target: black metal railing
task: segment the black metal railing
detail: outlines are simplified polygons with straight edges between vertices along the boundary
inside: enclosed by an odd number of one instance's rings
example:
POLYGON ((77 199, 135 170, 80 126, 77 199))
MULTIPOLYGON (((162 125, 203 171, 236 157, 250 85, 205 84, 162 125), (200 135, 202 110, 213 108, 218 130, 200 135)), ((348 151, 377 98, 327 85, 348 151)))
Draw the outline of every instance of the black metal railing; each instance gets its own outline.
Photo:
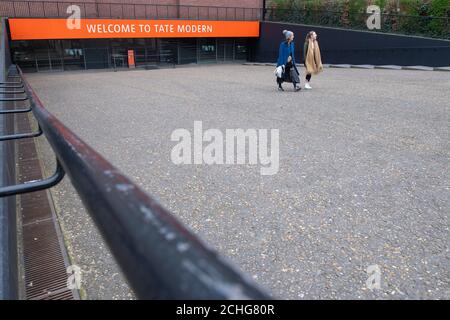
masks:
MULTIPOLYGON (((16 201, 15 197, 10 197, 6 198, 0 198, 0 300, 7 299, 16 299, 18 296, 18 274, 16 230, 17 230, 16 218, 17 214, 16 209, 16 201)), ((11 141, 0 142, 0 184, 7 185, 15 182, 16 177, 15 164, 15 143, 11 141)), ((10 92, 16 89, 22 89, 15 86, 18 84, 6 84, 7 80, 7 71, 11 63, 6 30, 6 25, 4 19, 0 19, 0 90, 4 92, 10 92)), ((0 94, 0 136, 9 135, 14 129, 14 117, 10 116, 9 102, 1 100, 10 99, 11 93, 6 94, 0 94)))
MULTIPOLYGON (((0 187, 0 197, 49 188, 59 182, 67 171, 76 190, 111 250, 137 296, 144 299, 270 299, 269 295, 260 289, 248 278, 239 272, 186 228, 169 212, 165 209, 60 122, 57 118, 47 111, 27 81, 18 66, 9 73, 9 81, 2 85, 23 87, 26 97, 30 103, 31 111, 55 154, 57 159, 56 173, 50 178, 12 186, 0 187)), ((19 139, 24 137, 14 136, 7 139, 19 139)))
MULTIPOLYGON (((295 8, 291 9, 271 8, 266 10, 265 20, 270 21, 284 22, 311 25, 335 27, 368 31, 367 21, 371 14, 358 12, 327 11, 310 9, 306 10, 295 8)), ((450 39, 450 16, 445 17, 425 16, 413 16, 411 15, 380 13, 380 29, 374 29, 373 31, 432 37, 446 39, 450 39)))
POLYGON ((106 18, 129 19, 179 19, 202 20, 260 20, 262 16, 262 8, 231 7, 176 5, 138 4, 104 3, 51 2, 47 1, 7 1, 0 1, 0 16, 8 17, 61 18, 65 18, 69 16, 67 10, 70 5, 77 5, 80 9, 82 18, 106 18))

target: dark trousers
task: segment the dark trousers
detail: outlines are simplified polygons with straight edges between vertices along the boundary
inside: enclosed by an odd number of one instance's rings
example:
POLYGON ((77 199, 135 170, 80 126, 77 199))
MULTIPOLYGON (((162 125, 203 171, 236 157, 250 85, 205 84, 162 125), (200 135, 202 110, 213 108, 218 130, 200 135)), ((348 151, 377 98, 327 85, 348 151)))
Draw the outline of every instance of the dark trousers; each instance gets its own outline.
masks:
MULTIPOLYGON (((308 81, 308 83, 311 79, 312 75, 311 74, 307 74, 306 77, 306 81, 308 81)), ((306 63, 304 63, 305 68, 306 70, 306 63)))

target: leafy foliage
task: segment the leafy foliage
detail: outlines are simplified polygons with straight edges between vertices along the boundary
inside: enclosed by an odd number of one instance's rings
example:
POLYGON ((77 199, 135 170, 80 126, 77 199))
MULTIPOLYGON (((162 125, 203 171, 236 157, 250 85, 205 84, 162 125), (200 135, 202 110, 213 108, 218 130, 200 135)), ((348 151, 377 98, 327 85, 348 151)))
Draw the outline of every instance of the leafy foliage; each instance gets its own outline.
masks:
POLYGON ((450 0, 271 0, 268 5, 269 10, 268 19, 271 20, 316 25, 320 25, 358 29, 367 29, 366 22, 368 15, 366 11, 367 6, 373 4, 377 5, 381 8, 382 16, 382 32, 390 32, 434 37, 450 39, 450 0))

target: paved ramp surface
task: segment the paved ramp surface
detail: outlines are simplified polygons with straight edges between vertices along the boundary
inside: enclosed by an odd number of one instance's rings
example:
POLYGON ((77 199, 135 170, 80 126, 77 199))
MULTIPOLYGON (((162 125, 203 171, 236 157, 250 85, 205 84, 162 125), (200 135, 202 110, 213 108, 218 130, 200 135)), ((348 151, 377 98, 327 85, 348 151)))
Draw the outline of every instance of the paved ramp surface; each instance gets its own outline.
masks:
MULTIPOLYGON (((45 105, 69 127, 159 201, 200 236, 279 298, 298 299, 337 298, 341 299, 358 298, 405 299, 410 298, 450 298, 450 254, 449 249, 450 199, 450 74, 443 72, 338 69, 329 69, 312 80, 313 91, 294 93, 289 83, 284 94, 277 91, 272 67, 232 65, 206 66, 157 70, 74 72, 30 74, 26 75, 45 105), (203 129, 263 128, 280 130, 280 167, 277 175, 261 177, 259 165, 174 165, 169 158, 174 143, 170 139, 172 130, 186 128, 192 132, 195 120, 203 121, 203 129), (380 269, 381 289, 367 289, 367 267, 375 265, 380 269)), ((95 227, 83 208, 67 178, 53 193, 73 261, 83 269, 84 296, 93 299, 120 299, 133 297, 95 227)), ((53 159, 48 147, 40 143, 49 173, 53 159)))

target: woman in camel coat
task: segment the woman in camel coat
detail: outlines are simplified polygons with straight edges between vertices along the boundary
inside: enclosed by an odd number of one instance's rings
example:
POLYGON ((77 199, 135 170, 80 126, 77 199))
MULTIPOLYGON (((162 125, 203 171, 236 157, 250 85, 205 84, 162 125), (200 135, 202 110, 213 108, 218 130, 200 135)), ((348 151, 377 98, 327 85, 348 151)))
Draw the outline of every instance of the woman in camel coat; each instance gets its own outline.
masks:
POLYGON ((317 39, 317 35, 315 31, 310 31, 307 35, 305 40, 304 47, 304 63, 306 70, 306 76, 305 89, 309 90, 313 88, 310 85, 312 74, 316 75, 316 74, 320 73, 323 69, 319 45, 317 39))

